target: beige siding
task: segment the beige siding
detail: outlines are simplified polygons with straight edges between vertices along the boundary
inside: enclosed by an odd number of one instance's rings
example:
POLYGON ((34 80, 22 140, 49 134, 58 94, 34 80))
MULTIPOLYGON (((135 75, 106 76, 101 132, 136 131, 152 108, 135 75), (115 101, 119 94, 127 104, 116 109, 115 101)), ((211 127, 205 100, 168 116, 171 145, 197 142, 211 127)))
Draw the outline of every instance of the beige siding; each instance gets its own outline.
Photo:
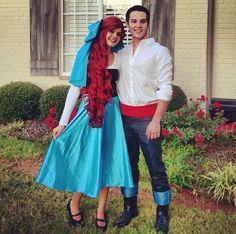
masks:
POLYGON ((214 47, 213 74, 213 79, 212 96, 218 98, 229 98, 236 99, 236 0, 216 0, 215 19, 215 25, 214 32, 215 30, 214 47))
POLYGON ((175 36, 175 49, 174 64, 175 70, 174 83, 182 87, 188 97, 196 98, 203 94, 206 94, 206 64, 207 20, 207 0, 197 0, 193 1, 189 0, 176 0, 176 13, 175 36))
POLYGON ((59 80, 59 77, 38 77, 30 75, 30 48, 29 15, 29 0, 22 0, 18 1, 14 0, 1 0, 0 3, 0 65, 0 86, 1 86, 12 81, 29 81, 36 84, 42 88, 46 89, 54 85, 64 84, 68 82, 59 80))
MULTIPOLYGON (((207 0, 176 0, 175 38, 174 68, 175 78, 174 83, 181 86, 188 96, 195 98, 206 93, 206 65, 207 19, 207 9, 208 7, 207 0)), ((64 84, 68 82, 60 80, 59 77, 38 77, 30 75, 30 56, 29 7, 29 0, 0 0, 0 86, 13 81, 30 81, 45 89, 55 85, 64 84)), ((216 0, 215 23, 214 57, 213 66, 213 85, 212 89, 213 97, 230 98, 236 98, 236 0, 216 0)))

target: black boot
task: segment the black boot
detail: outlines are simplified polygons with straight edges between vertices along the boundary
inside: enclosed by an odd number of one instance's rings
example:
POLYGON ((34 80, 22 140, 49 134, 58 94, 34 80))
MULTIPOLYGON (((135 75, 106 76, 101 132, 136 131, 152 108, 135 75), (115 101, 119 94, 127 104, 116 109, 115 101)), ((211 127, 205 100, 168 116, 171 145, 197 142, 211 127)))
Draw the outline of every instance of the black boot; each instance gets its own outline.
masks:
POLYGON ((132 218, 136 217, 138 215, 137 204, 137 196, 129 198, 124 197, 124 210, 122 214, 115 223, 114 226, 120 228, 125 226, 128 225, 132 218))
POLYGON ((169 229, 169 217, 168 215, 169 205, 165 205, 165 206, 158 205, 156 211, 156 222, 155 227, 157 231, 163 231, 161 232, 167 233, 169 229))

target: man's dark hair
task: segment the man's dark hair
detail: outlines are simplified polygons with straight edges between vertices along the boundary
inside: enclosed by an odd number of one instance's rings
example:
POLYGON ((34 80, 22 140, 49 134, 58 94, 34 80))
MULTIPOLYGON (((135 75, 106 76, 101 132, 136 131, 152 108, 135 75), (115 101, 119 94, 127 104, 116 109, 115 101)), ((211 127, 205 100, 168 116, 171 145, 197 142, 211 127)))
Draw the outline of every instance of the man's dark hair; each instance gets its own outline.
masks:
POLYGON ((129 22, 129 20, 131 12, 136 11, 144 12, 146 15, 148 24, 149 24, 150 18, 150 13, 148 9, 143 6, 139 5, 134 5, 136 6, 133 6, 127 10, 126 15, 126 22, 129 22))

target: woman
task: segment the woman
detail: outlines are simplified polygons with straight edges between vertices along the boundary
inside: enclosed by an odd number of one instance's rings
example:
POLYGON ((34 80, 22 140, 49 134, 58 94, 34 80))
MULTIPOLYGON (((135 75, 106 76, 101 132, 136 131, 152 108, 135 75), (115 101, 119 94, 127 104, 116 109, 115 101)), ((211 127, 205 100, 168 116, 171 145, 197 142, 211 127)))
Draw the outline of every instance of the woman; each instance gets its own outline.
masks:
POLYGON ((83 195, 84 194, 94 198, 98 197, 98 203, 96 223, 96 227, 104 231, 107 227, 107 221, 105 215, 105 208, 109 187, 133 187, 133 183, 126 144, 119 107, 119 104, 116 91, 116 81, 118 78, 118 71, 114 69, 108 69, 114 59, 114 55, 112 50, 117 50, 123 46, 122 41, 125 34, 122 21, 114 15, 103 20, 98 21, 88 27, 90 32, 86 38, 84 44, 78 52, 75 61, 70 80, 71 86, 69 90, 61 119, 59 125, 53 131, 53 139, 50 145, 44 161, 37 177, 36 181, 45 185, 51 188, 73 192, 72 198, 68 205, 69 218, 71 223, 75 225, 84 226, 84 222, 83 215, 80 211, 80 202, 83 195), (71 113, 80 94, 82 92, 82 101, 79 107, 78 112, 71 122, 67 125, 71 113))

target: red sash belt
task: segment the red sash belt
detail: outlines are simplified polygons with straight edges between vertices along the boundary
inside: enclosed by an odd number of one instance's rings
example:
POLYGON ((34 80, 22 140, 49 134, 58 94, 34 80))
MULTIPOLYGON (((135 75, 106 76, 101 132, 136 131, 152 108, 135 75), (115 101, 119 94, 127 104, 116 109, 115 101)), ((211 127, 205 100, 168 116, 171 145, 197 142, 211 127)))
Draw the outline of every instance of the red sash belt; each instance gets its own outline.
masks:
POLYGON ((128 116, 131 117, 138 117, 142 118, 145 117, 153 117, 153 116, 155 112, 157 107, 157 103, 147 105, 143 106, 131 106, 123 104, 120 101, 120 108, 122 115, 128 116))

